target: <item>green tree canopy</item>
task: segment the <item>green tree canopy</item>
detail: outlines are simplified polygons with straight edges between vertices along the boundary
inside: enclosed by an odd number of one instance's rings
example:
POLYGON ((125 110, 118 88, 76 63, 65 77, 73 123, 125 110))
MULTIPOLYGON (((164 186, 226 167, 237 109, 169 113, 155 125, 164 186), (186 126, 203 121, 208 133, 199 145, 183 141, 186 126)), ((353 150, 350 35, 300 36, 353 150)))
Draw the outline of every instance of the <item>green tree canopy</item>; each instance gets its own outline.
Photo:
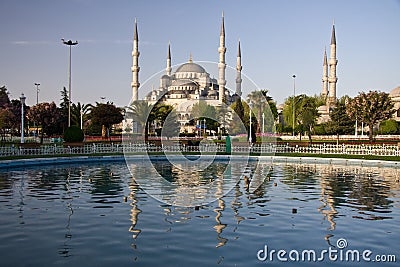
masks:
POLYGON ((350 117, 357 118, 359 122, 363 122, 367 124, 369 128, 369 139, 372 143, 373 137, 373 127, 378 123, 382 121, 390 118, 395 111, 393 108, 394 106, 388 93, 376 91, 369 91, 368 93, 362 92, 357 96, 351 100, 350 100, 346 110, 350 117))
POLYGON ((231 110, 233 110, 232 115, 232 117, 230 125, 230 133, 233 134, 244 134, 248 131, 246 131, 245 122, 246 120, 244 107, 242 99, 239 96, 231 106, 231 110))
POLYGON ((0 128, 1 140, 1 144, 4 145, 5 141, 6 134, 9 132, 13 125, 12 121, 16 118, 15 117, 13 113, 9 110, 5 108, 0 108, 0 128))
POLYGON ((80 128, 80 123, 81 117, 82 115, 82 119, 83 123, 88 120, 88 114, 91 108, 91 105, 89 104, 81 104, 80 102, 76 103, 78 104, 72 103, 71 108, 71 125, 79 126, 80 128))
POLYGON ((152 120, 156 120, 158 128, 156 130, 160 137, 162 135, 168 137, 179 136, 180 128, 180 124, 178 121, 178 116, 176 112, 172 106, 167 104, 158 102, 153 107, 149 117, 152 120))
POLYGON ((303 94, 301 95, 295 96, 293 103, 293 97, 287 98, 284 104, 283 113, 285 125, 293 126, 293 105, 294 107, 294 120, 295 132, 299 132, 302 134, 304 131, 308 133, 309 140, 311 141, 311 135, 317 119, 319 116, 317 108, 318 98, 312 97, 303 94))
POLYGON ((287 98, 284 103, 283 112, 283 117, 285 125, 291 126, 293 129, 293 105, 294 103, 294 109, 295 113, 294 120, 294 127, 296 127, 299 123, 299 118, 301 103, 303 99, 304 98, 308 96, 304 95, 298 95, 294 97, 294 102, 293 102, 293 98, 292 96, 287 98))
POLYGON ((129 113, 132 117, 133 121, 139 124, 142 132, 144 136, 144 141, 148 141, 148 133, 149 123, 153 122, 155 118, 155 113, 153 110, 153 105, 144 100, 136 100, 127 108, 129 113))
POLYGON ((42 130, 41 134, 40 143, 43 143, 44 132, 49 135, 53 134, 52 130, 55 125, 57 125, 60 115, 60 114, 59 110, 54 102, 49 103, 45 102, 43 102, 31 107, 28 112, 27 116, 29 120, 36 123, 36 125, 40 125, 42 126, 42 130))
POLYGON ((64 88, 60 91, 61 95, 59 111, 60 111, 59 123, 60 127, 62 130, 63 133, 65 130, 68 126, 68 109, 69 101, 68 92, 65 86, 64 88))
POLYGON ((92 123, 104 126, 106 130, 106 133, 102 133, 102 137, 104 138, 109 137, 109 131, 112 126, 112 125, 120 123, 124 119, 123 117, 121 108, 116 107, 114 104, 110 103, 97 103, 97 105, 92 108, 91 111, 90 115, 91 121, 92 123))
POLYGON ((327 132, 329 133, 336 134, 339 138, 339 135, 350 134, 352 134, 354 131, 355 122, 355 118, 349 117, 347 113, 346 112, 346 101, 348 101, 349 100, 345 98, 341 98, 341 99, 337 101, 336 105, 333 109, 330 114, 330 118, 331 120, 327 123, 326 128, 327 132))
POLYGON ((217 129, 220 125, 218 122, 218 118, 216 109, 214 106, 208 105, 204 100, 203 102, 202 100, 192 106, 192 119, 195 120, 204 121, 205 119, 206 124, 206 128, 209 130, 217 130, 217 129))
POLYGON ((304 129, 308 134, 309 139, 310 143, 312 141, 311 137, 313 130, 314 125, 315 127, 316 121, 319 116, 316 104, 316 99, 313 97, 304 97, 301 102, 300 109, 299 120, 304 129))
POLYGON ((10 104, 10 100, 8 95, 7 88, 5 86, 1 86, 3 87, 0 87, 0 107, 5 108, 10 104))

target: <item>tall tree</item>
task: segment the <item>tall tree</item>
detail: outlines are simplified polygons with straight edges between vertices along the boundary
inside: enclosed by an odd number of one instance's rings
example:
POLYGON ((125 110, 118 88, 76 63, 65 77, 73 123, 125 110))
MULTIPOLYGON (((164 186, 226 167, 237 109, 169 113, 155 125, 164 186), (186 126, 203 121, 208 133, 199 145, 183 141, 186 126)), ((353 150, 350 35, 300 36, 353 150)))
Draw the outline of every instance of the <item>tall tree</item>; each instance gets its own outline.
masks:
POLYGON ((346 101, 349 101, 345 98, 341 98, 341 99, 337 101, 336 105, 333 109, 330 114, 330 119, 331 119, 327 124, 327 132, 338 135, 337 136, 337 140, 339 141, 339 135, 347 134, 351 134, 354 130, 355 118, 349 117, 347 113, 346 112, 346 101))
POLYGON ((41 125, 42 129, 40 141, 41 145, 43 142, 44 132, 49 135, 52 134, 53 129, 55 124, 56 126, 59 121, 59 119, 60 115, 59 110, 54 102, 49 103, 45 102, 43 102, 31 107, 28 112, 27 116, 29 120, 36 123, 36 125, 41 125))
POLYGON ((264 89, 265 90, 260 90, 252 91, 248 96, 248 102, 253 104, 253 110, 257 115, 257 133, 262 131, 261 127, 263 124, 266 125, 267 132, 272 132, 275 121, 278 115, 276 105, 271 96, 268 95, 268 90, 264 89), (262 120, 262 116, 264 116, 264 120, 262 120))
POLYGON ((0 108, 0 128, 1 140, 1 144, 3 147, 5 143, 5 139, 7 132, 8 134, 13 125, 12 121, 15 119, 14 114, 9 110, 5 108, 0 108))
POLYGON ((309 141, 312 142, 312 138, 311 137, 313 129, 316 123, 316 121, 319 115, 318 112, 316 105, 316 99, 312 97, 304 97, 301 102, 300 109, 299 120, 301 123, 303 127, 307 132, 308 134, 309 141))
POLYGON ((256 130, 258 127, 258 122, 254 112, 254 109, 250 109, 250 106, 245 102, 244 104, 243 102, 244 112, 244 124, 246 128, 247 132, 247 136, 248 140, 250 139, 250 135, 251 133, 251 137, 252 143, 255 143, 257 141, 256 136, 256 130), (251 117, 251 124, 250 121, 250 115, 251 117), (251 130, 250 132, 250 128, 251 126, 251 130))
POLYGON ((294 120, 294 126, 295 128, 300 124, 299 115, 301 111, 300 111, 303 99, 307 97, 306 95, 302 94, 303 95, 299 95, 295 96, 294 101, 294 109, 295 113, 294 114, 294 119, 293 116, 293 97, 290 97, 285 100, 283 110, 283 116, 285 124, 293 128, 293 118, 294 120))
POLYGON ((271 133, 276 131, 274 129, 276 119, 277 121, 278 116, 278 112, 276 104, 272 97, 268 95, 268 90, 261 90, 261 91, 265 98, 268 105, 269 106, 264 107, 262 113, 263 113, 265 117, 265 121, 266 131, 271 133))
POLYGON ((7 88, 5 86, 1 86, 3 87, 0 87, 0 107, 5 108, 10 104, 10 100, 8 95, 7 88))
POLYGON ((382 121, 390 118, 395 111, 393 108, 394 106, 388 93, 376 91, 369 91, 368 93, 362 92, 357 96, 350 101, 347 107, 347 112, 350 117, 357 118, 358 120, 367 124, 369 128, 369 139, 371 143, 373 140, 373 129, 376 124, 382 121))
POLYGON ((260 126, 261 116, 262 113, 265 105, 266 104, 266 100, 264 96, 263 92, 256 90, 254 91, 252 91, 247 97, 247 99, 249 104, 252 105, 252 110, 254 107, 254 110, 257 114, 257 132, 261 132, 260 126))
MULTIPOLYGON (((11 121, 11 135, 13 135, 19 132, 21 125, 21 101, 18 99, 12 99, 10 103, 7 108, 8 110, 12 112, 13 116, 13 118, 11 121)), ((28 112, 28 108, 25 104, 24 109, 27 113, 28 112)))
POLYGON ((64 132, 65 130, 68 126, 68 109, 69 101, 68 92, 66 88, 67 87, 63 87, 63 90, 60 91, 61 95, 59 111, 60 111, 59 123, 61 128, 62 128, 61 132, 64 132))
POLYGON ((114 104, 110 103, 97 103, 97 105, 91 109, 90 117, 92 123, 104 126, 106 130, 104 133, 102 130, 102 136, 103 138, 107 138, 109 137, 110 129, 112 125, 120 123, 124 119, 122 113, 122 109, 115 106, 114 104))
POLYGON ((232 114, 232 118, 230 126, 230 134, 234 135, 235 134, 242 134, 246 133, 245 120, 245 112, 243 103, 241 98, 239 96, 231 106, 232 111, 233 110, 232 114))

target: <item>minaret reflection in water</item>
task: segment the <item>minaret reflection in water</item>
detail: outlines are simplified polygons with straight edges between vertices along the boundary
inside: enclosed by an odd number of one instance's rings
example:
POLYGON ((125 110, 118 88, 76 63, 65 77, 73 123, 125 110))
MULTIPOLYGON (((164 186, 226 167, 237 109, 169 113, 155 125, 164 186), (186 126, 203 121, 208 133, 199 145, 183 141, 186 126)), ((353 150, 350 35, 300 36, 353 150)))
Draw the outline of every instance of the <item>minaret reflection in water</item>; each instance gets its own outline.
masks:
MULTIPOLYGON (((216 239, 215 247, 217 248, 227 245, 229 239, 236 240, 240 238, 238 228, 240 223, 247 218, 248 208, 262 208, 255 213, 262 217, 251 218, 260 221, 259 225, 273 225, 274 218, 282 215, 281 211, 276 212, 270 207, 289 208, 288 203, 300 208, 299 213, 307 210, 312 213, 306 216, 320 217, 321 223, 327 222, 327 232, 323 232, 321 238, 330 243, 329 238, 333 236, 338 224, 343 223, 341 218, 348 217, 352 220, 376 220, 389 219, 390 208, 392 202, 390 198, 398 192, 399 186, 397 169, 373 168, 364 167, 326 164, 284 164, 274 162, 272 166, 268 163, 260 163, 248 166, 252 171, 252 176, 260 176, 264 180, 256 191, 247 191, 242 180, 238 182, 228 194, 224 196, 224 179, 216 179, 217 176, 235 173, 235 166, 230 171, 230 166, 213 167, 210 172, 202 173, 195 176, 191 173, 183 171, 175 166, 169 166, 164 162, 157 166, 158 173, 169 174, 172 182, 179 185, 176 192, 179 194, 179 186, 193 186, 194 190, 198 184, 213 182, 216 201, 200 207, 176 207, 172 205, 161 204, 159 208, 164 209, 164 221, 169 222, 169 232, 173 232, 174 225, 189 221, 194 223, 197 218, 203 219, 211 223, 216 239), (276 181, 281 182, 283 186, 273 187, 272 183, 276 181), (207 216, 207 209, 215 213, 214 218, 207 216), (203 210, 201 215, 195 216, 198 209, 203 210), (262 218, 267 218, 265 222, 261 222, 262 218), (287 201, 289 196, 291 203, 287 201), (317 194, 317 198, 312 197, 317 194), (231 232, 235 232, 234 237, 231 232)), ((142 230, 136 228, 140 211, 136 195, 139 186, 132 180, 130 186, 132 203, 131 216, 132 225, 129 230, 135 240, 142 230)), ((288 215, 294 220, 301 220, 301 215, 296 216, 288 215)), ((300 227, 296 227, 299 232, 304 231, 300 227)), ((144 169, 139 171, 142 176, 144 169)))

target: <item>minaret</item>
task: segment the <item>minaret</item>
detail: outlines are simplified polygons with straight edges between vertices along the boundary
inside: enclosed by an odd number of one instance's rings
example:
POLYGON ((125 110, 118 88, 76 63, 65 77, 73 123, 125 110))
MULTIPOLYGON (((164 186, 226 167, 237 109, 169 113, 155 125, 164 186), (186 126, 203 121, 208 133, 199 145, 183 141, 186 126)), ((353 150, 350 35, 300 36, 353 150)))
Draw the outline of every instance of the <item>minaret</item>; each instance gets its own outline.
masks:
POLYGON ((323 75, 322 80, 323 84, 322 89, 322 96, 327 97, 328 95, 328 65, 327 60, 326 47, 324 52, 323 69, 323 75))
POLYGON ((138 100, 138 89, 140 85, 139 80, 139 72, 140 68, 138 62, 139 56, 140 54, 138 48, 138 37, 137 22, 135 18, 134 36, 133 47, 132 55, 133 61, 132 69, 131 67, 132 73, 132 81, 131 85, 132 89, 132 101, 134 101, 138 100))
POLYGON ((190 53, 190 57, 189 58, 188 63, 193 63, 192 54, 193 53, 190 53))
POLYGON ((170 43, 168 45, 168 53, 167 62, 166 71, 166 75, 171 76, 171 69, 172 71, 171 64, 171 58, 170 43))
POLYGON ((336 73, 336 68, 338 61, 336 58, 336 43, 335 30, 335 26, 333 22, 331 41, 330 50, 329 69, 330 69, 329 74, 329 94, 330 102, 332 102, 336 101, 336 85, 338 78, 337 80, 336 73))
POLYGON ((241 54, 240 41, 239 39, 238 46, 237 64, 236 68, 237 72, 236 81, 236 93, 239 97, 240 96, 242 95, 241 86, 242 81, 241 74, 242 67, 241 62, 241 54))
POLYGON ((225 71, 226 67, 225 60, 225 54, 226 50, 225 43, 225 34, 224 19, 224 15, 222 12, 222 20, 220 36, 220 45, 218 49, 219 55, 219 62, 218 66, 219 72, 219 77, 218 81, 219 89, 219 101, 222 103, 224 100, 224 91, 226 83, 225 76, 225 71))

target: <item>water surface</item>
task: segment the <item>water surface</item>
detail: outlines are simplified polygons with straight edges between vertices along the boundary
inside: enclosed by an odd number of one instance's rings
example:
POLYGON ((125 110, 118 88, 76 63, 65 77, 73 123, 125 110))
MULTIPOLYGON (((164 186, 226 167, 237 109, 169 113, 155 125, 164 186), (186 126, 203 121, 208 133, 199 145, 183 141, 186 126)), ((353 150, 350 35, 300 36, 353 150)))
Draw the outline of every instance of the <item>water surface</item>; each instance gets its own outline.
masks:
MULTIPOLYGON (((259 261, 256 253, 267 245, 269 249, 298 250, 312 249, 317 251, 337 247, 337 239, 345 238, 349 249, 371 250, 374 254, 392 254, 399 257, 399 221, 400 199, 399 172, 395 169, 349 167, 326 165, 288 164, 260 165, 255 172, 266 179, 256 191, 247 190, 242 180, 235 185, 228 194, 207 205, 195 207, 175 207, 153 199, 136 184, 124 162, 103 164, 69 165, 0 171, 0 246, 1 266, 51 266, 58 265, 81 266, 214 266, 292 265, 299 266, 299 262, 259 261)), ((226 168, 222 163, 216 163, 207 171, 191 179, 164 162, 155 162, 157 171, 169 175, 172 182, 193 186, 197 183, 208 184, 226 168)), ((324 263, 346 266, 364 266, 365 262, 330 261, 326 259, 324 263)), ((136 175, 150 175, 138 162, 136 175)), ((321 265, 317 262, 301 262, 305 265, 321 265)), ((375 264, 379 266, 390 266, 396 263, 375 264)))

